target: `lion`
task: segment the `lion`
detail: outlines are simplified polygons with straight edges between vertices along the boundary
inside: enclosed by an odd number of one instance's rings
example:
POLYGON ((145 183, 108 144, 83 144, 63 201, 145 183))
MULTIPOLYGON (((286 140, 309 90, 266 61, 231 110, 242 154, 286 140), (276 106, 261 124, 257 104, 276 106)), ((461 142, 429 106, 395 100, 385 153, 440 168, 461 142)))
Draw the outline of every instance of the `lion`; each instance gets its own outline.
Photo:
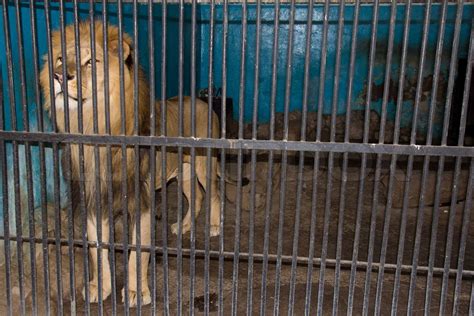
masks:
MULTIPOLYGON (((119 29, 115 26, 107 24, 108 96, 104 86, 106 73, 104 69, 104 29, 102 22, 96 21, 94 25, 96 56, 92 61, 90 22, 77 23, 80 41, 79 56, 76 56, 75 25, 69 25, 64 28, 66 57, 63 61, 60 30, 52 32, 51 66, 47 57, 40 73, 40 83, 44 98, 44 107, 55 120, 57 132, 66 133, 65 108, 69 109, 69 132, 74 133, 124 135, 150 135, 150 114, 149 85, 141 68, 135 75, 134 64, 133 43, 131 37, 124 33, 122 43, 119 42, 119 29), (125 126, 122 125, 120 66, 123 62, 123 82, 125 126), (135 129, 134 98, 138 98, 138 130, 135 129), (106 124, 106 101, 108 97, 110 130, 106 124), (93 86, 92 65, 96 64, 96 87, 93 86), (80 104, 82 104, 82 129, 78 122, 80 104), (134 75, 138 76, 138 91, 134 90, 134 75), (119 58, 119 44, 123 47, 122 62, 119 58), (94 115, 97 115, 97 124, 94 124, 94 115), (77 68, 76 60, 81 61, 77 68)), ((111 158, 105 146, 71 144, 63 157, 68 157, 71 165, 69 173, 74 192, 78 192, 81 183, 87 217, 87 238, 89 242, 98 242, 98 225, 101 225, 103 243, 109 242, 109 230, 114 223, 109 223, 108 211, 109 200, 113 200, 112 205, 114 212, 119 212, 126 205, 133 226, 132 243, 136 245, 136 201, 139 202, 141 245, 151 245, 151 231, 150 190, 159 190, 162 184, 161 151, 156 152, 156 175, 149 175, 149 148, 139 148, 138 160, 134 148, 111 147, 111 158), (135 198, 135 180, 137 176, 140 186, 140 201, 135 198), (112 176, 110 185, 107 164, 108 160, 112 162, 112 176), (101 224, 96 220, 99 207, 102 211, 101 224), (156 188, 150 188, 151 176, 155 177, 156 188), (122 177, 127 179, 126 189, 122 187, 122 177), (112 198, 108 196, 109 184, 112 188, 112 198), (128 204, 122 202, 125 194, 128 198, 128 204), (124 168, 122 156, 125 156, 126 168, 124 168), (83 163, 79 160, 83 151, 83 163), (100 204, 96 205, 98 195, 100 204), (135 168, 138 162, 141 168, 135 168)), ((194 184, 191 175, 191 158, 189 149, 183 149, 183 192, 189 203, 187 213, 182 222, 182 234, 191 230, 191 188, 195 184, 195 212, 197 216, 201 207, 207 184, 207 158, 205 149, 197 147, 196 152, 194 184)), ((147 278, 147 271, 150 253, 145 251, 141 252, 141 293, 137 293, 137 280, 136 251, 131 250, 128 271, 129 281, 128 296, 130 306, 136 306, 140 294, 142 305, 150 304, 151 298, 147 278)), ((210 183, 210 236, 218 236, 220 231, 220 198, 217 183, 217 155, 213 150, 211 158, 210 183)), ((208 136, 208 105, 196 98, 195 105, 195 137, 204 138, 208 136)), ((166 136, 178 136, 178 98, 167 100, 166 113, 166 136)), ((99 302, 98 252, 97 247, 89 250, 92 264, 89 298, 90 302, 99 302)), ((102 300, 106 299, 111 293, 111 272, 108 257, 108 249, 102 249, 102 300)), ((178 176, 178 154, 176 148, 166 148, 166 172, 163 176, 168 181, 178 176)), ((191 98, 184 97, 184 110, 182 114, 184 131, 182 136, 191 137, 191 98)), ((218 116, 212 111, 211 138, 219 138, 218 116)), ((156 110, 156 130, 161 131, 161 107, 159 102, 153 102, 156 110)), ((178 222, 170 226, 174 234, 178 234, 178 222)), ((73 193, 71 199, 76 199, 79 194, 73 193)), ((122 294, 122 302, 126 294, 124 288, 122 294)))

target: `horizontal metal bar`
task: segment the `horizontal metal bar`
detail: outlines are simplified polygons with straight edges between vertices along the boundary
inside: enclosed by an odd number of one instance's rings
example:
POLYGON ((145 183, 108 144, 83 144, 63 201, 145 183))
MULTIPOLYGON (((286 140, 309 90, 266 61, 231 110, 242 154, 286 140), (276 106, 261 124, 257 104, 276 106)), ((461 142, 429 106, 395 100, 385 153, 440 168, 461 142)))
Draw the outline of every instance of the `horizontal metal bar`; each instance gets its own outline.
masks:
MULTIPOLYGON (((56 245, 57 240, 52 237, 44 239, 40 238, 18 237, 12 236, 8 238, 11 241, 23 240, 22 242, 32 242, 40 244, 45 240, 52 245, 56 245)), ((210 258, 218 260, 220 255, 229 260, 234 260, 235 253, 230 251, 221 252, 214 250, 209 251, 210 258)), ((394 271, 398 268, 396 264, 385 264, 382 268, 380 263, 375 262, 371 264, 371 271, 378 271, 382 269, 385 271, 394 271)), ((307 265, 309 261, 308 257, 297 256, 297 265, 307 265)), ((280 255, 282 263, 292 264, 292 255, 280 255)), ((351 268, 352 260, 340 260, 340 264, 341 268, 351 268)), ((474 270, 462 270, 462 277, 467 278, 474 277, 474 270)), ((167 254, 173 256, 177 256, 179 249, 172 247, 167 247, 167 254)), ((203 258, 206 254, 205 250, 196 249, 194 252, 196 258, 203 258)), ((262 262, 265 254, 255 253, 251 255, 255 261, 262 262)), ((416 271, 420 274, 424 274, 428 272, 429 267, 425 266, 417 266, 416 271)), ((326 267, 336 267, 336 259, 325 259, 326 267)), ((357 268, 366 270, 368 263, 364 261, 356 261, 357 268)), ((412 272, 413 266, 409 265, 401 265, 401 271, 405 273, 412 272)), ((117 251, 122 251, 126 248, 123 243, 114 243, 113 248, 117 251)), ((190 257, 191 248, 181 248, 180 252, 182 253, 183 257, 190 257)), ((239 260, 247 260, 250 254, 246 252, 239 252, 239 260)), ((442 275, 445 269, 436 267, 432 270, 434 275, 442 275)), ((73 244, 77 247, 83 247, 84 243, 82 239, 74 239, 73 244)), ((267 256, 269 262, 277 262, 277 255, 269 254, 267 256)), ((100 245, 95 241, 88 241, 87 243, 90 248, 96 248, 100 245)), ((142 252, 149 252, 153 247, 142 245, 140 247, 142 252)), ((163 247, 156 246, 154 249, 157 255, 163 254, 163 247)), ((321 263, 321 258, 313 258, 313 266, 319 266, 321 263)), ((68 246, 69 239, 63 238, 59 240, 62 246, 68 246)), ((454 277, 458 274, 456 269, 449 269, 449 276, 454 277)), ((108 243, 100 243, 101 249, 109 249, 111 245, 108 243)), ((133 244, 127 244, 127 250, 134 250, 138 247, 133 244)), ((0 236, 0 240, 5 240, 5 236, 0 236)))
POLYGON ((342 153, 347 152, 356 153, 379 154, 390 154, 424 156, 442 156, 465 157, 474 157, 474 147, 451 146, 418 145, 414 144, 410 145, 367 143, 316 142, 300 141, 286 141, 264 140, 240 139, 219 139, 184 137, 144 136, 102 135, 69 134, 61 133, 48 133, 13 131, 0 131, 0 140, 9 141, 19 141, 61 143, 104 145, 108 144, 113 145, 125 145, 182 147, 216 148, 235 149, 280 150, 291 151, 324 152, 337 152, 342 153))
MULTIPOLYGON (((95 0, 92 2, 100 4, 104 2, 112 4, 119 2, 116 0, 95 0)), ((360 5, 373 5, 373 0, 362 0, 360 5)), ((241 4, 243 0, 228 0, 228 4, 241 4)), ((296 0, 296 4, 309 4, 311 0, 296 0)), ((392 0, 380 0, 380 4, 383 5, 389 6, 392 0)), ((271 4, 275 3, 275 0, 261 0, 261 4, 271 4)), ((166 4, 178 4, 180 0, 166 0, 166 4)), ((210 4, 211 0, 197 0, 197 3, 202 4, 210 4)), ((155 4, 160 4, 164 2, 164 0, 152 0, 151 2, 155 4)), ((136 0, 136 2, 141 4, 145 4, 149 2, 148 0, 136 0)), ((292 0, 280 0, 280 4, 289 4, 292 0)), ((324 4, 325 0, 314 0, 314 3, 320 4, 324 4)), ((78 0, 77 3, 89 3, 91 0, 78 0)), ((254 4, 258 0, 247 0, 247 4, 254 4)), ((130 3, 134 2, 134 0, 122 0, 121 3, 130 3)), ((418 3, 414 3, 411 5, 420 5, 418 6, 426 5, 423 1, 418 3)), ((346 0, 346 4, 351 4, 355 3, 355 0, 346 0)), ((184 0, 184 4, 191 4, 193 0, 184 0)), ((216 5, 223 4, 223 0, 219 0, 215 2, 216 5)), ((50 3, 60 2, 58 0, 51 0, 50 3)), ((449 0, 448 3, 451 4, 455 2, 455 0, 449 0)), ((337 0, 330 2, 337 5, 338 4, 337 0)), ((403 5, 405 3, 399 3, 403 5)))

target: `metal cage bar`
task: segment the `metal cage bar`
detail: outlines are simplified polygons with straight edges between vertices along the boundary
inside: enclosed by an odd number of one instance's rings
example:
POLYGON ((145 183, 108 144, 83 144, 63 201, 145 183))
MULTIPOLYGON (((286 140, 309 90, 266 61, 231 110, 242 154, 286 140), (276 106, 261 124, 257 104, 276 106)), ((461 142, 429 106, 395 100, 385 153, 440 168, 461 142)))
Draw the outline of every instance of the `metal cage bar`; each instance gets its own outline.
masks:
POLYGON ((455 314, 472 312, 474 267, 471 258, 472 201, 474 174, 474 151, 470 117, 474 42, 471 4, 462 1, 391 2, 379 1, 280 1, 202 2, 198 0, 162 1, 59 1, 2 3, 1 62, 0 75, 0 139, 2 242, 5 262, 0 270, 5 281, 5 314, 35 314, 158 314, 212 313, 285 314, 398 314, 404 307, 410 315, 417 306, 455 314), (62 190, 66 190, 67 202, 62 204, 62 190), (175 191, 169 182, 177 180, 175 191))

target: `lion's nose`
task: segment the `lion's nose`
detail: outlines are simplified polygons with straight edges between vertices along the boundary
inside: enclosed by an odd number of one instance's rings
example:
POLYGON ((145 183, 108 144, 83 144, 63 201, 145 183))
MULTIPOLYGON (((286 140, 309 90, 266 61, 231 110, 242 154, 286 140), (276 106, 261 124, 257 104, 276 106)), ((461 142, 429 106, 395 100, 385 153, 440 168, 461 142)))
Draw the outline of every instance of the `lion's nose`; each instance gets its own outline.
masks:
MULTIPOLYGON (((61 85, 63 82, 63 75, 59 73, 55 73, 54 76, 54 77, 61 85)), ((71 80, 74 79, 74 76, 70 74, 67 74, 67 80, 71 80)))
POLYGON ((63 82, 63 76, 61 74, 57 73, 55 73, 54 76, 55 79, 58 80, 58 81, 61 85, 63 82))

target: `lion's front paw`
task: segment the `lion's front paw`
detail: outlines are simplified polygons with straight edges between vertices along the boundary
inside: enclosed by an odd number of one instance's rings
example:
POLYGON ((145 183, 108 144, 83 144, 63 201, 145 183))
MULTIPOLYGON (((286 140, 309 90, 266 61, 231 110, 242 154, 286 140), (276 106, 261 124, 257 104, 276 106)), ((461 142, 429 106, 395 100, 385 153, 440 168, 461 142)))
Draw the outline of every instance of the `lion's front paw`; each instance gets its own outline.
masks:
MULTIPOLYGON (((182 226, 182 235, 190 231, 191 225, 187 223, 184 222, 182 226)), ((176 235, 178 235, 179 230, 179 226, 178 223, 175 223, 171 225, 171 232, 176 235)))
MULTIPOLYGON (((94 282, 90 282, 89 285, 89 302, 92 303, 97 303, 99 300, 99 290, 98 285, 94 282)), ((106 300, 111 293, 111 288, 102 286, 102 301, 106 300)), ((84 300, 86 300, 86 290, 84 287, 82 293, 84 300)))
MULTIPOLYGON (((151 303, 151 295, 148 286, 146 286, 142 288, 141 299, 141 304, 142 306, 147 305, 151 303)), ((129 289, 128 292, 129 307, 134 307, 138 305, 138 298, 137 291, 135 290, 129 289)), ((122 289, 122 303, 126 302, 125 301, 125 289, 126 288, 122 289)))
POLYGON ((215 237, 220 235, 220 226, 218 225, 211 225, 210 230, 210 237, 215 237))

